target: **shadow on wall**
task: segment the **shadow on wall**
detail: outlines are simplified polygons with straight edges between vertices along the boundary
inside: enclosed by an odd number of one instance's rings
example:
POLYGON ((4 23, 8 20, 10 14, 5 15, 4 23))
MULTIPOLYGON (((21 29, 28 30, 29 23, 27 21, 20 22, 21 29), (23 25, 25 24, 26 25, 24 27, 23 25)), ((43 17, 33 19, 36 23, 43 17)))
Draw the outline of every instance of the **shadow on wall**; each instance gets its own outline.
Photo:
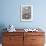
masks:
POLYGON ((3 37, 2 32, 6 32, 3 30, 5 27, 5 25, 4 24, 0 24, 0 43, 2 43, 2 35, 3 37))

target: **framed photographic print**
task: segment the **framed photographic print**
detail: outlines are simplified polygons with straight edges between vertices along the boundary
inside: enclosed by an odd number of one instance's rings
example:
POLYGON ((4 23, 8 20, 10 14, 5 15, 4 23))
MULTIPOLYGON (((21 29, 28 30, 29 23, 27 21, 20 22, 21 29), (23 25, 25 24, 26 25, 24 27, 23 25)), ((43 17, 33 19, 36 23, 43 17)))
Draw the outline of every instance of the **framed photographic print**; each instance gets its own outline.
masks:
POLYGON ((21 21, 32 21, 33 17, 33 10, 32 5, 21 5, 21 21))

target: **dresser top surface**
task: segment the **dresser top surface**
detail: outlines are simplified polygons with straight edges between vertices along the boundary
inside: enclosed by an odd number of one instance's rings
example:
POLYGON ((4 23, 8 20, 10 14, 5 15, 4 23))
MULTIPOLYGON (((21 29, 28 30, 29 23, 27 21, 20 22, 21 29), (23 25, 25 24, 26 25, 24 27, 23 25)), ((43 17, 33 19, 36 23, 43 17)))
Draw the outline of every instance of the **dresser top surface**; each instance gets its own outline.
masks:
MULTIPOLYGON (((16 29, 15 33, 16 32, 23 32, 28 33, 26 32, 34 33, 45 32, 43 31, 27 31, 27 32, 23 29, 16 29)), ((7 32, 8 32, 8 31, 7 30, 7 32)))

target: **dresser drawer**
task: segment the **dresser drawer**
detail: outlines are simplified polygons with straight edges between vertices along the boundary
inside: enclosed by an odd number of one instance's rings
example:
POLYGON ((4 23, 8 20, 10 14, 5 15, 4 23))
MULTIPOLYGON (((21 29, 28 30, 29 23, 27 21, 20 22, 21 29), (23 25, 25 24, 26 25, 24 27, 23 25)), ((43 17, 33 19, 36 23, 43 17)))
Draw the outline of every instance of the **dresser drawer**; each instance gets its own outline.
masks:
POLYGON ((35 44, 43 44, 44 42, 44 36, 32 36, 32 43, 35 44))
POLYGON ((12 37, 9 36, 9 37, 6 38, 6 36, 3 40, 3 46, 23 46, 23 37, 20 36, 12 37))
POLYGON ((4 32, 3 35, 8 36, 23 36, 23 32, 4 32))
POLYGON ((44 46, 44 44, 30 44, 33 46, 44 46))
POLYGON ((17 46, 14 44, 4 44, 1 46, 17 46))
POLYGON ((1 46, 23 46, 23 43, 18 43, 20 44, 16 43, 18 44, 14 43, 10 44, 11 43, 6 44, 2 43, 4 44, 1 46))
POLYGON ((44 36, 46 34, 43 32, 26 32, 25 31, 24 36, 32 36, 30 35, 35 36, 44 36))
POLYGON ((3 39, 3 43, 7 43, 5 44, 17 42, 19 41, 19 42, 23 41, 23 36, 4 36, 3 39))

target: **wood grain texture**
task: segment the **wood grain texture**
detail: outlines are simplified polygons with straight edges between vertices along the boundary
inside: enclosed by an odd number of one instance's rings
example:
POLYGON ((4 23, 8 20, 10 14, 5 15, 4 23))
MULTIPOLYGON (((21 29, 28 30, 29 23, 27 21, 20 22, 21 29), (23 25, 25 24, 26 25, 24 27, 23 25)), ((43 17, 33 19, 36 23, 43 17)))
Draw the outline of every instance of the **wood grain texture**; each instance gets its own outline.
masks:
POLYGON ((24 46, 44 46, 44 32, 26 32, 28 33, 24 33, 24 46))
POLYGON ((5 46, 44 46, 45 36, 44 38, 45 35, 44 34, 46 33, 42 32, 26 32, 22 31, 24 32, 18 31, 20 32, 3 32, 3 40, 2 45, 5 46))
POLYGON ((14 32, 15 33, 11 32, 5 32, 3 38, 3 46, 23 46, 23 33, 19 33, 21 32, 18 33, 14 32))

